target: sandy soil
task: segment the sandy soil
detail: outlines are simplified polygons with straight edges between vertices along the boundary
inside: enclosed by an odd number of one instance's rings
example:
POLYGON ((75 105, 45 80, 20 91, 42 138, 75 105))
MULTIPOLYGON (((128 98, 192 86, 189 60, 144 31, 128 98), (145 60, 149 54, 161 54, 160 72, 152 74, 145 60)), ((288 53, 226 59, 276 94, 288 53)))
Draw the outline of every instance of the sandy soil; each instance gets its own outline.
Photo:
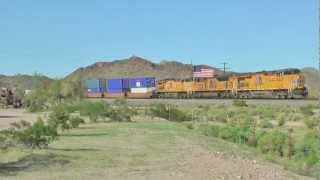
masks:
POLYGON ((43 116, 45 114, 37 113, 39 114, 33 113, 29 113, 24 109, 0 109, 0 129, 4 129, 10 127, 10 124, 18 121, 23 120, 31 122, 34 122, 39 116, 43 116))

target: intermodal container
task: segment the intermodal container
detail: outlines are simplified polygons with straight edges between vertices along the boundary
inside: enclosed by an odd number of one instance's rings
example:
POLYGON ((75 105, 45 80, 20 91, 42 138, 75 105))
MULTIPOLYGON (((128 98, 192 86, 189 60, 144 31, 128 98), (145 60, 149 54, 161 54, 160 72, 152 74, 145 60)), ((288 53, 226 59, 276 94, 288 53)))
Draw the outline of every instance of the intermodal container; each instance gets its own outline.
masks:
POLYGON ((154 88, 150 87, 152 88, 131 88, 130 91, 132 93, 145 93, 152 92, 156 89, 154 88))
POLYGON ((106 85, 107 83, 107 88, 106 88, 108 93, 120 93, 127 92, 129 89, 129 80, 127 79, 108 79, 106 85))
POLYGON ((101 88, 100 80, 98 79, 89 79, 85 81, 85 87, 89 89, 94 88, 101 88))
POLYGON ((101 88, 87 88, 87 93, 98 93, 102 92, 101 88))
POLYGON ((155 78, 151 78, 147 77, 149 78, 134 78, 130 79, 130 88, 146 88, 155 87, 155 78))

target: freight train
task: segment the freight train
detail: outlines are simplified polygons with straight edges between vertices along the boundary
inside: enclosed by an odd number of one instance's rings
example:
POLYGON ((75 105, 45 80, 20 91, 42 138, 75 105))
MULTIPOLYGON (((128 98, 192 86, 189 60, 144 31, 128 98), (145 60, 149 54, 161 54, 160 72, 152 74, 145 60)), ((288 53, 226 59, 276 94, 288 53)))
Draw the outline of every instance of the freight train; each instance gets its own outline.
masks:
POLYGON ((304 77, 299 69, 283 69, 285 70, 270 71, 266 71, 251 73, 237 73, 225 75, 216 75, 212 77, 199 77, 187 79, 165 79, 156 81, 154 77, 142 78, 127 78, 123 79, 95 80, 86 80, 87 90, 87 97, 104 98, 124 97, 129 98, 259 98, 282 99, 291 99, 306 98, 308 94, 304 77))

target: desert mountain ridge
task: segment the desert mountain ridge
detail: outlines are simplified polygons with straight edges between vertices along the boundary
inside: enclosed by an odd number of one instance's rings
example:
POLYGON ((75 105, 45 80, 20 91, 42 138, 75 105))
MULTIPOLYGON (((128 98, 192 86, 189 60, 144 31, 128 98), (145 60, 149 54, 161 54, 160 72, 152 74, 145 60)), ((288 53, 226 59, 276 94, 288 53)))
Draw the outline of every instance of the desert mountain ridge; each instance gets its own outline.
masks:
MULTIPOLYGON (((137 56, 133 56, 125 59, 105 62, 101 61, 88 66, 79 68, 65 77, 64 80, 70 80, 79 79, 83 80, 95 78, 106 78, 104 79, 113 78, 140 77, 155 77, 158 79, 187 79, 192 77, 192 64, 186 64, 176 61, 172 61, 164 60, 159 63, 155 63, 149 60, 137 56)), ((49 83, 54 79, 41 75, 39 76, 23 75, 20 74, 12 76, 1 75, 0 73, 0 87, 18 87, 22 89, 32 89, 33 85, 37 82, 42 82, 49 83)), ((309 91, 311 97, 315 97, 319 96, 320 86, 320 74, 318 70, 314 68, 310 67, 306 67, 301 69, 306 79, 306 85, 309 91)), ((204 66, 212 68, 216 70, 217 74, 221 74, 223 73, 220 69, 206 65, 202 65, 204 66)))

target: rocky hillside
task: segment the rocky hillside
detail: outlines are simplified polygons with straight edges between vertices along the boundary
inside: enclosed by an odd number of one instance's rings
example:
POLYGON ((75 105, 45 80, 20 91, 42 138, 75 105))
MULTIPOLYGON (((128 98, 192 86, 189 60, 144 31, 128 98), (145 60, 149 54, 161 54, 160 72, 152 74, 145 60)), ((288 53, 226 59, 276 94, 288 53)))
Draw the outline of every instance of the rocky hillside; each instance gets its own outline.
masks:
MULTIPOLYGON (((179 62, 173 61, 163 61, 159 63, 153 63, 150 61, 137 56, 133 56, 126 59, 109 62, 98 62, 94 64, 87 67, 77 69, 77 70, 65 78, 70 79, 79 78, 83 79, 96 78, 110 78, 133 77, 141 77, 150 76, 155 77, 158 79, 178 78, 181 79, 192 78, 192 66, 189 64, 184 64, 179 62)), ((309 89, 310 93, 310 97, 317 97, 319 93, 320 87, 320 72, 313 68, 303 68, 302 71, 306 78, 306 84, 309 89)), ((221 70, 215 69, 220 74, 221 74, 221 70)))
POLYGON ((68 80, 80 75, 81 79, 96 78, 109 78, 132 77, 146 77, 144 76, 156 77, 157 79, 180 78, 178 79, 192 78, 192 66, 189 64, 184 64, 179 62, 173 61, 163 61, 159 63, 152 63, 151 61, 135 56, 130 57, 130 58, 122 60, 118 60, 110 62, 98 62, 90 66, 83 68, 78 69, 67 77, 68 80))
POLYGON ((32 76, 30 75, 23 75, 19 74, 12 76, 0 75, 0 87, 15 88, 22 90, 31 89, 39 83, 49 83, 53 80, 45 76, 39 75, 32 76))

